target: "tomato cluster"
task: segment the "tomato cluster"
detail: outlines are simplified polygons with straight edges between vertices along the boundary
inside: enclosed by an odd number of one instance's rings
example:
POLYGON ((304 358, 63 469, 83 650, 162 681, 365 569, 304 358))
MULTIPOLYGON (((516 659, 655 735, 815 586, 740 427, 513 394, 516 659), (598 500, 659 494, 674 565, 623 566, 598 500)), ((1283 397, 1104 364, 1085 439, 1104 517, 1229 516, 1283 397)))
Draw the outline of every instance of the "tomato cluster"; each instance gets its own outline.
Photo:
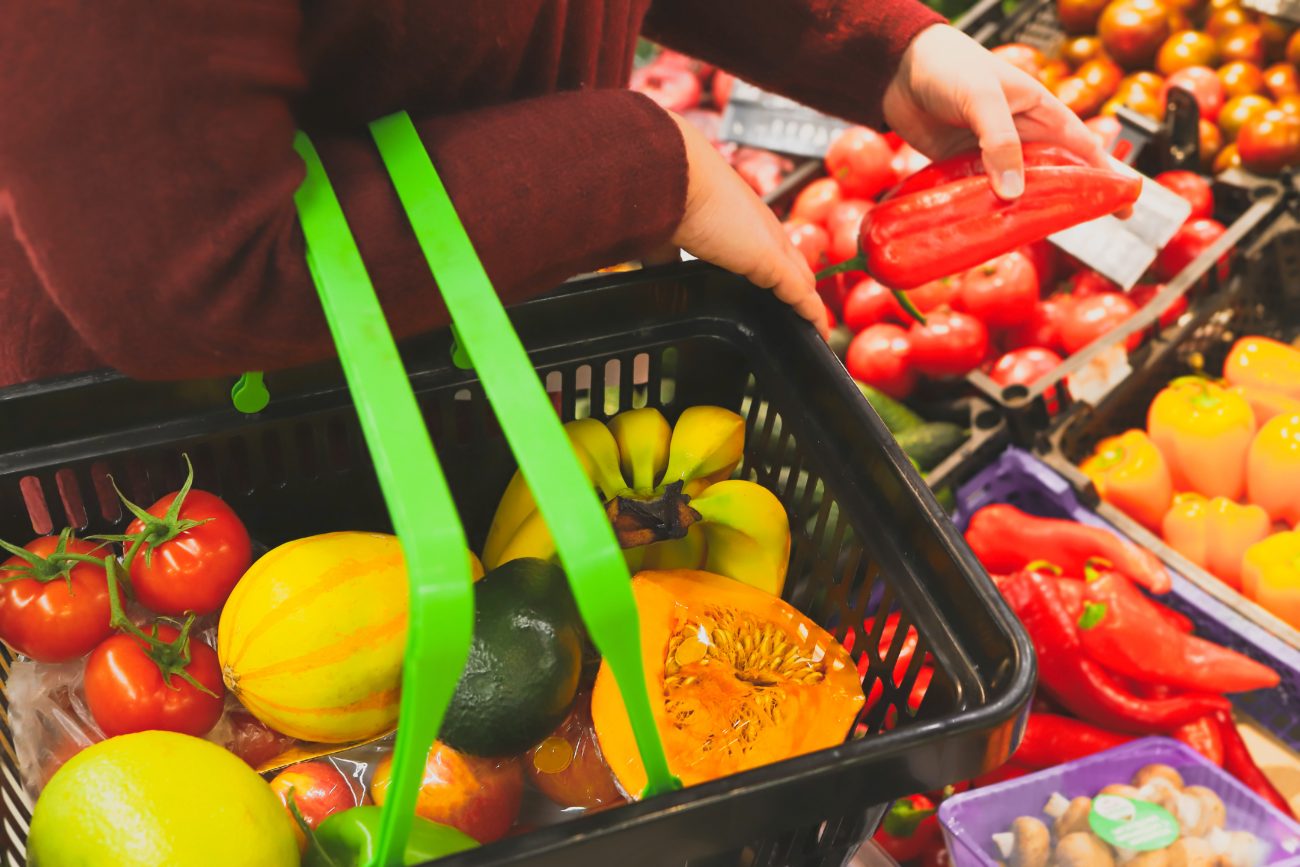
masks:
POLYGON ((0 638, 38 663, 72 662, 85 656, 83 685, 87 705, 97 725, 107 737, 147 730, 169 730, 202 737, 216 725, 224 709, 225 689, 214 648, 191 634, 197 617, 217 612, 251 562, 251 540, 241 520, 219 497, 191 487, 192 474, 183 487, 144 509, 123 500, 135 517, 124 535, 79 540, 70 531, 33 540, 23 548, 0 542, 12 556, 0 568, 7 575, 0 589, 0 638), (127 592, 152 613, 167 616, 142 627, 126 615, 120 595, 127 592))
POLYGON ((1217 172, 1240 165, 1259 174, 1273 174, 1300 163, 1300 39, 1291 23, 1246 9, 1238 0, 1056 0, 1059 21, 1069 36, 1052 56, 1019 42, 997 47, 994 52, 1040 80, 1105 139, 1119 130, 1113 116, 1121 105, 1159 121, 1163 116, 1171 88, 1189 90, 1199 107, 1201 168, 1217 172))

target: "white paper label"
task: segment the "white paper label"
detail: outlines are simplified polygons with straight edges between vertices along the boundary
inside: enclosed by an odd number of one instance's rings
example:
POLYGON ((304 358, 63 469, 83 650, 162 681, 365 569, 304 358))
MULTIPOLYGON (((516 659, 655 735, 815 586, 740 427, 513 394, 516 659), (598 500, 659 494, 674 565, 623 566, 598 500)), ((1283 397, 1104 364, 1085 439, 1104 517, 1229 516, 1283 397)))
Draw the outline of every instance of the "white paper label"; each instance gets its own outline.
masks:
POLYGON ((1067 387, 1074 400, 1095 404, 1131 373, 1125 345, 1121 342, 1098 355, 1087 365, 1067 378, 1067 387))
POLYGON ((1133 209, 1133 214, 1127 221, 1108 216, 1080 224, 1050 237, 1052 243, 1126 289, 1136 284, 1154 261, 1159 250, 1169 241, 1190 215, 1192 205, 1177 194, 1148 178, 1144 178, 1142 191, 1133 209))

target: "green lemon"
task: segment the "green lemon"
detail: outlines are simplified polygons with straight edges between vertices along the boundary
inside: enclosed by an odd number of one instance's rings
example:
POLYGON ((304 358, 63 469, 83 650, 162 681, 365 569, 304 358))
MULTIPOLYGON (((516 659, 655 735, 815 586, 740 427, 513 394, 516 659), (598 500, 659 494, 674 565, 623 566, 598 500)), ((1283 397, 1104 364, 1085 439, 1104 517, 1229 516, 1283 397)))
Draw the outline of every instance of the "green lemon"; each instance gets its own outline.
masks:
POLYGON ((159 867, 210 867, 298 867, 299 855, 291 818, 267 783, 235 755, 205 740, 169 732, 152 731, 112 738, 87 748, 64 765, 51 779, 35 805, 28 843, 28 867, 159 867))

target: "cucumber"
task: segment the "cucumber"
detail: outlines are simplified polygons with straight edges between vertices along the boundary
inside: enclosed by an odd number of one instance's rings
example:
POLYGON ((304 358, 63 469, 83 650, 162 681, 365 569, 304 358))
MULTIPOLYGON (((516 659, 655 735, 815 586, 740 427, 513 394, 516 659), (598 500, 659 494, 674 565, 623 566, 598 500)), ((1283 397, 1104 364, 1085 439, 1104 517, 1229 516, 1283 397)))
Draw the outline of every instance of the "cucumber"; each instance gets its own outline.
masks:
POLYGON ((948 422, 926 422, 919 426, 910 428, 896 434, 896 438, 905 453, 915 461, 922 471, 932 470, 963 443, 968 438, 968 432, 959 425, 948 422))
POLYGON ((917 428, 925 424, 924 419, 906 406, 865 383, 855 381, 858 388, 884 422, 889 430, 896 436, 905 431, 917 428))
POLYGON ((841 324, 836 326, 831 332, 827 342, 829 347, 836 356, 842 361, 845 359, 848 346, 851 342, 854 336, 853 332, 845 326, 841 324))

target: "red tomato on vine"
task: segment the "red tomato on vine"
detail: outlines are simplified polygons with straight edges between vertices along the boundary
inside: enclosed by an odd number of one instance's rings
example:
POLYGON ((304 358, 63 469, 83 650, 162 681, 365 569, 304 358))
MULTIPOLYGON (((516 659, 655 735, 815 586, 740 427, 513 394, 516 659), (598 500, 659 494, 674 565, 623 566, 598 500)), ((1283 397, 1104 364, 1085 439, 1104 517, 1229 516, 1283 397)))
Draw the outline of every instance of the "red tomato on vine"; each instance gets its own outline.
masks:
POLYGON ((217 612, 252 562, 251 540, 243 523, 231 508, 214 494, 192 488, 194 470, 186 457, 188 475, 181 489, 158 500, 146 510, 122 498, 124 504, 136 517, 123 536, 106 537, 122 542, 133 591, 137 600, 155 613, 176 616, 191 612, 201 615, 217 612))

